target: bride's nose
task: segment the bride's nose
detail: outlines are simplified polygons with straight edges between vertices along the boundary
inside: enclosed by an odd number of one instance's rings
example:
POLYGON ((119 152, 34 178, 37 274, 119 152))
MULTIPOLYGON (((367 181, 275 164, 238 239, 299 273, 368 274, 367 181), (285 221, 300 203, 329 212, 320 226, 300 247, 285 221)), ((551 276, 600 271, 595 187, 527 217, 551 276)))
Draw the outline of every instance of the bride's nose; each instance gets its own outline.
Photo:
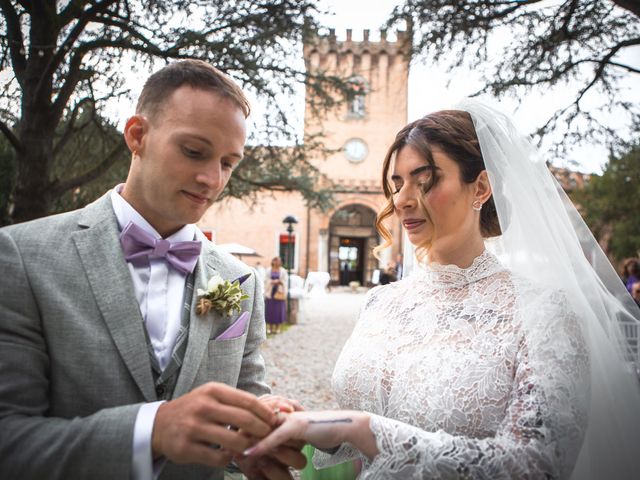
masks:
POLYGON ((404 210, 411 209, 415 208, 417 204, 417 200, 416 196, 418 192, 416 188, 409 184, 404 184, 400 189, 394 198, 394 207, 398 210, 404 210))

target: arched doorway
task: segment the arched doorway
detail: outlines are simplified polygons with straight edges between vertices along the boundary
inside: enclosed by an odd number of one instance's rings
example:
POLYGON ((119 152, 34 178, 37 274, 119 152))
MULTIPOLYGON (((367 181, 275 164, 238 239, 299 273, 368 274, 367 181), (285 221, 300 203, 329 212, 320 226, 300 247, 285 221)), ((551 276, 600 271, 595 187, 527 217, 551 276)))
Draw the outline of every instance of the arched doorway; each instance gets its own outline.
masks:
POLYGON ((368 207, 357 204, 345 206, 334 213, 330 220, 329 239, 329 270, 331 277, 331 283, 335 285, 348 285, 351 281, 356 281, 363 285, 369 284, 371 280, 371 275, 378 265, 377 259, 372 255, 372 250, 378 243, 378 236, 375 226, 376 213, 368 207))

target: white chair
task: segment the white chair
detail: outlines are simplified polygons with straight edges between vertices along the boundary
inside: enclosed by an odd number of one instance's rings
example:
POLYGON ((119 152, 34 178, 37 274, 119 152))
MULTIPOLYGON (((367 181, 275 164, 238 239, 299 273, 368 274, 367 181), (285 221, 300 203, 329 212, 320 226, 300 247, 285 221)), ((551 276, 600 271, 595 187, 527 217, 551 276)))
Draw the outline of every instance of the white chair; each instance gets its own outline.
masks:
POLYGON ((306 295, 305 285, 304 284, 305 282, 303 278, 294 274, 289 277, 290 285, 290 297, 293 299, 300 299, 305 297, 306 295))
POLYGON ((326 289, 330 281, 330 276, 328 272, 309 272, 305 281, 304 285, 304 289, 308 292, 308 296, 313 297, 322 296, 327 294, 326 289))
POLYGON ((640 339, 638 323, 634 322, 623 322, 622 324, 624 337, 630 350, 630 354, 634 357, 627 359, 633 362, 638 366, 640 366, 640 354, 639 343, 640 339))

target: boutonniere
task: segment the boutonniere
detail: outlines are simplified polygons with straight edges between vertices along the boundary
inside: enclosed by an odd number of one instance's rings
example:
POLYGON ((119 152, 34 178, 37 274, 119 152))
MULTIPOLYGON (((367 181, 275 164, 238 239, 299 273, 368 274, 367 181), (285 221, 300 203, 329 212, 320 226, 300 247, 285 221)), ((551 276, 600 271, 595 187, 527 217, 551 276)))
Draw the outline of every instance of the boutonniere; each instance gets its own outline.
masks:
POLYGON ((250 297, 242 291, 240 286, 251 274, 247 274, 233 281, 224 280, 221 276, 217 275, 213 276, 208 282, 206 290, 198 289, 197 291, 198 299, 196 311, 197 315, 202 315, 206 314, 213 309, 225 316, 230 316, 234 311, 239 313, 241 309, 240 302, 250 297))

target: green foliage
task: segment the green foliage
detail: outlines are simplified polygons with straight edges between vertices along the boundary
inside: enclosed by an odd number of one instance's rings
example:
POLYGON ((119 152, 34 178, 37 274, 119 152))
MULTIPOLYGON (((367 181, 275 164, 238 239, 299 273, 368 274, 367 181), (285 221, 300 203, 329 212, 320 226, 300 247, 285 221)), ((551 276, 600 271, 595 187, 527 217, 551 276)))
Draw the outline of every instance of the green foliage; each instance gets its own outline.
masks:
POLYGON ((283 147, 263 145, 246 147, 245 156, 237 169, 233 174, 222 198, 227 197, 241 198, 253 204, 258 201, 258 193, 266 190, 275 191, 297 191, 301 193, 308 206, 325 211, 331 206, 332 198, 330 189, 333 185, 328 178, 322 176, 316 166, 310 162, 309 158, 317 159, 326 156, 328 150, 314 137, 307 136, 303 143, 290 147, 283 147))
POLYGON ((70 127, 68 119, 59 127, 55 137, 55 143, 61 147, 54 158, 51 170, 51 188, 55 193, 51 207, 52 214, 81 208, 101 196, 109 189, 125 181, 128 170, 130 156, 121 132, 113 125, 96 114, 94 110, 89 108, 81 112, 73 127, 70 127), (66 185, 69 179, 81 179, 70 186, 66 185), (68 134, 68 139, 63 142, 61 137, 68 134))
POLYGON ((305 445, 303 452, 307 459, 307 465, 301 472, 301 476, 302 480, 355 480, 356 476, 356 470, 354 465, 354 461, 347 462, 330 467, 317 470, 314 468, 312 460, 315 449, 310 445, 305 445))
POLYGON ((572 200, 578 205, 585 220, 597 238, 602 242, 608 243, 608 253, 619 260, 626 257, 637 256, 640 248, 640 143, 636 143, 630 147, 626 153, 619 156, 612 155, 601 176, 592 176, 587 186, 582 190, 575 191, 572 195, 572 200))

